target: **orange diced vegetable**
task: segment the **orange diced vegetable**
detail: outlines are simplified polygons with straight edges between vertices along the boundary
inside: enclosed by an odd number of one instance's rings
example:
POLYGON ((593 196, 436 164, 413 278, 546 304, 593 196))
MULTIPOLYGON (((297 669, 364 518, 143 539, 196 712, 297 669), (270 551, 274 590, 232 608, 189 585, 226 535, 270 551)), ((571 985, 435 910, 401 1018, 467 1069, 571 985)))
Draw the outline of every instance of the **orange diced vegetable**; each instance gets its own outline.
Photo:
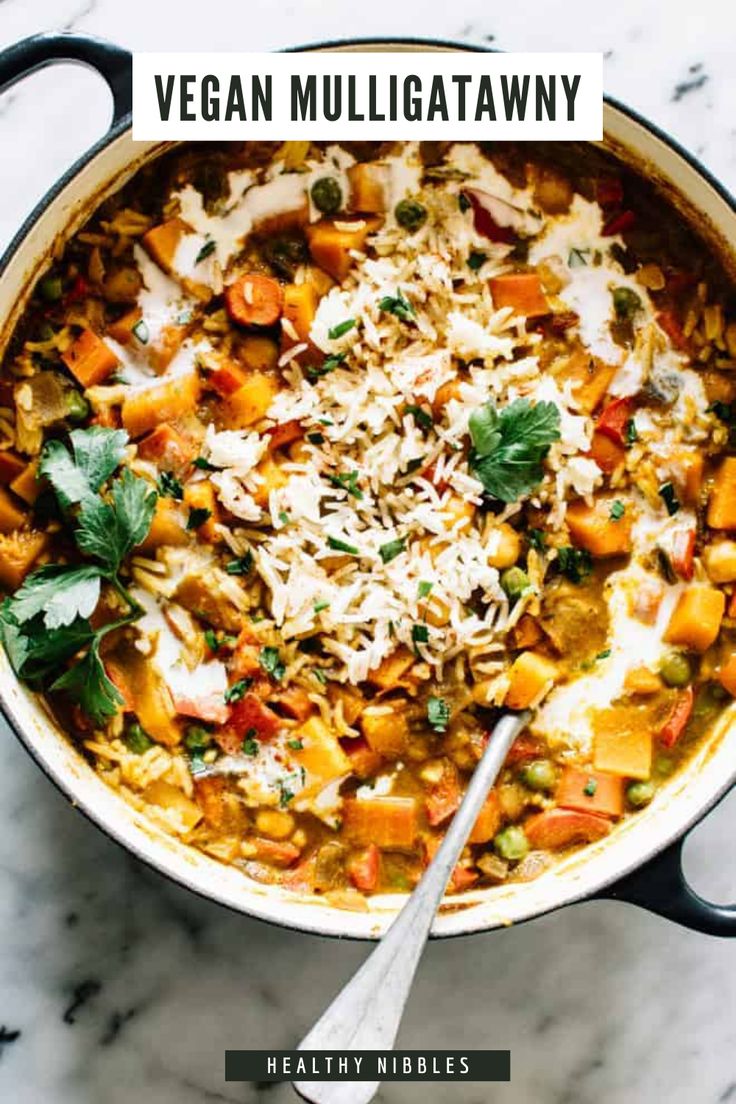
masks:
POLYGON ((371 777, 379 771, 383 762, 382 756, 371 748, 363 736, 358 738, 346 738, 341 741, 341 745, 348 757, 350 762, 352 773, 362 779, 371 777))
POLYGON ((166 746, 176 746, 181 741, 181 729, 168 689, 148 657, 140 652, 131 644, 118 659, 122 676, 128 686, 134 705, 134 710, 144 730, 153 740, 166 746))
POLYGON ((736 541, 730 540, 719 540, 705 547, 703 554, 703 559, 708 576, 712 582, 719 584, 732 582, 736 581, 736 541))
POLYGON ((194 780, 194 792, 196 800, 203 813, 205 821, 208 825, 222 832, 226 827, 225 796, 227 788, 227 780, 221 776, 210 776, 194 780))
POLYGON ((591 813, 559 808, 554 808, 532 816, 524 824, 525 833, 533 848, 545 850, 558 850, 580 842, 593 842, 606 836, 611 831, 611 821, 605 818, 591 813))
POLYGON ((612 498, 597 498, 593 506, 589 506, 581 500, 572 503, 567 509, 566 519, 573 544, 586 550, 595 558, 606 558, 626 554, 631 551, 631 534, 632 522, 631 511, 627 509, 622 517, 616 518, 611 517, 612 498))
POLYGON ((274 325, 281 316, 283 304, 283 291, 277 280, 271 277, 253 273, 243 275, 225 288, 225 307, 231 320, 240 325, 266 327, 274 325))
POLYGON ((634 409, 634 401, 630 398, 620 398, 612 401, 605 406, 597 419, 595 428, 597 432, 602 434, 621 447, 626 444, 626 430, 634 409))
POLYGON ((501 824, 501 810, 497 792, 493 789, 489 794, 480 812, 468 839, 469 844, 487 843, 497 834, 501 824))
POLYGON ((370 843, 366 849, 353 857, 348 861, 347 868, 348 875, 354 886, 363 892, 372 892, 377 888, 380 864, 380 852, 375 843, 370 843))
POLYGON ((361 719, 361 727, 364 735, 370 747, 379 754, 387 758, 399 758, 405 753, 408 739, 408 726, 405 714, 401 711, 379 706, 378 709, 385 708, 387 712, 374 713, 370 711, 363 712, 361 719))
POLYGON ((61 354, 62 361, 84 389, 100 384, 114 372, 118 364, 118 359, 109 347, 91 329, 85 329, 65 352, 61 354))
POLYGON ((270 840, 262 837, 254 837, 251 842, 256 846, 257 858, 262 861, 281 867, 290 867, 297 861, 301 853, 299 848, 291 842, 270 840))
POLYGON ((302 748, 293 752, 294 761, 305 770, 307 775, 307 789, 318 791, 337 778, 349 775, 351 771, 350 761, 344 752, 336 736, 320 716, 313 715, 293 733, 302 743, 302 748))
POLYGON ((415 658, 407 648, 401 646, 381 661, 378 667, 368 672, 368 681, 381 690, 390 690, 407 684, 402 680, 413 665, 415 658))
POLYGON ((156 464, 159 469, 166 471, 176 471, 182 469, 191 461, 194 451, 191 445, 176 428, 167 423, 163 423, 141 440, 138 445, 138 456, 142 459, 156 464))
POLYGON ((544 754, 543 746, 540 740, 528 733, 523 733, 515 739, 510 749, 506 759, 507 765, 512 766, 525 762, 530 759, 538 758, 544 754))
POLYGON ((462 793, 457 768, 450 760, 444 760, 442 766, 442 773, 438 781, 431 785, 425 800, 425 808, 428 823, 432 826, 438 826, 452 817, 459 807, 462 797, 462 793))
POLYGON ((297 343, 309 341, 310 330, 316 314, 319 301, 319 296, 314 284, 305 282, 299 285, 291 284, 285 287, 283 293, 284 299, 283 303, 281 345, 282 350, 287 350, 297 343))
POLYGON ((9 485, 26 468, 26 461, 16 454, 8 450, 0 450, 0 485, 9 485))
POLYGON ((678 741, 689 721, 694 707, 694 689, 690 685, 678 693, 665 723, 659 733, 659 741, 666 748, 672 748, 678 741))
POLYGON ((641 666, 632 669, 625 675, 624 686, 625 690, 631 694, 645 696, 656 693, 661 690, 663 685, 660 677, 645 666, 641 666))
POLYGON ((148 358, 153 368, 158 374, 162 374, 168 366, 180 348, 189 331, 187 326, 177 325, 172 324, 165 327, 162 331, 157 342, 149 347, 148 358))
POLYGON ((664 635, 664 640, 668 643, 682 645, 703 653, 717 638, 725 608, 725 596, 723 592, 713 587, 702 584, 694 584, 682 593, 674 610, 664 635))
POLYGON ((508 708, 516 710, 525 709, 541 695, 546 688, 554 682, 558 675, 557 665, 542 655, 529 650, 518 655, 510 669, 510 681, 506 696, 505 703, 508 708))
POLYGON ((715 477, 708 504, 707 523, 710 527, 715 529, 736 530, 736 457, 729 456, 722 460, 715 477))
POLYGON ((232 705, 227 723, 215 731, 215 740, 226 754, 236 754, 241 751, 244 739, 249 735, 266 742, 273 738, 282 724, 281 720, 255 693, 246 693, 243 698, 232 705))
POLYGON ((673 471, 673 476, 680 492, 682 499, 687 505, 696 506, 699 502, 703 483, 704 465, 704 454, 689 450, 683 450, 676 455, 673 471))
POLYGON ((226 360, 217 369, 209 373, 206 379, 207 385, 223 397, 228 397, 240 389, 247 381, 248 377, 246 371, 232 360, 226 360))
POLYGON ((380 214, 385 212, 387 208, 387 190, 390 173, 389 166, 380 163, 370 162, 356 163, 348 169, 347 174, 350 189, 349 204, 350 210, 366 214, 380 214))
POLYGON ((154 514, 148 534, 139 547, 141 551, 146 552, 152 551, 162 546, 182 546, 188 543, 189 539, 185 526, 186 520, 184 513, 171 499, 159 496, 157 500, 154 514))
POLYGON ((556 799, 560 807, 615 818, 621 817, 624 809, 623 779, 619 775, 568 767, 562 772, 556 793, 556 799))
POLYGON ((30 505, 33 505, 39 496, 41 489, 41 483, 37 477, 38 469, 38 460, 33 460, 27 464, 22 472, 11 482, 10 487, 13 492, 24 501, 30 505))
POLYGON ((108 324, 107 328, 107 332, 112 339, 124 346, 128 344, 132 341, 134 327, 141 321, 142 315, 142 311, 137 307, 122 316, 117 320, 108 324))
POLYGON ((369 218, 354 220, 341 219, 336 221, 324 219, 306 228, 307 239, 313 260, 338 282, 343 282, 354 262, 352 251, 363 251, 368 235, 376 229, 381 222, 378 218, 369 218))
POLYGON ((173 422, 194 411, 200 395, 200 382, 198 373, 196 371, 132 394, 124 400, 122 408, 122 423, 132 438, 137 438, 150 431, 163 422, 173 422))
POLYGON ((296 441, 301 439, 304 435, 304 431, 299 421, 294 419, 267 430, 269 439, 268 446, 270 451, 275 451, 283 448, 296 441))
POLYGON ((245 428, 261 420, 266 414, 278 389, 277 381, 273 376, 258 372, 253 372, 243 385, 222 403, 223 421, 228 428, 245 428))
POLYGON ((4 488, 0 487, 0 533, 9 534, 19 529, 24 525, 27 515, 18 505, 11 495, 4 488))
POLYGON ((732 696, 736 697, 736 650, 729 655, 725 662, 721 664, 716 677, 721 684, 732 696))
POLYGON ((513 628, 511 634, 514 648, 521 649, 527 649, 532 648, 544 638, 544 632, 541 626, 534 616, 524 613, 513 628))
POLYGON ((652 757, 652 742, 651 721, 645 712, 621 705, 600 711, 596 716, 594 724, 593 749, 593 761, 595 769, 613 775, 644 780, 650 776, 652 757))
POLYGON ((264 508, 268 503, 271 492, 279 489, 288 483, 289 477, 280 465, 267 453, 257 466, 256 471, 260 481, 253 492, 254 501, 264 508))
POLYGON ((185 832, 189 832, 193 830, 202 818, 202 812, 197 804, 185 795, 181 789, 163 779, 157 779, 148 784, 143 791, 144 802, 161 807, 174 814, 185 832))
POLYGON ((696 539, 696 530, 694 526, 690 528, 677 530, 672 537, 670 564, 678 576, 688 582, 693 578, 694 570, 694 555, 696 539))
POLYGON ((197 535, 201 540, 211 543, 215 543, 220 539, 217 532, 218 510, 214 486, 208 479, 200 482, 186 484, 184 491, 184 501, 190 511, 206 510, 208 515, 204 522, 196 528, 197 535))
POLYGON ((417 801, 411 797, 376 796, 364 799, 346 798, 343 808, 343 834, 358 846, 373 843, 381 849, 412 849, 417 833, 417 801))
POLYGON ((507 274, 491 278, 489 284, 494 306, 498 309, 509 307, 517 314, 527 317, 537 317, 550 313, 550 307, 543 292, 539 275, 533 272, 523 273, 507 274))
POLYGON ((0 534, 0 583, 10 591, 18 588, 48 544, 47 534, 31 530, 0 534))
POLYGON ((281 713, 297 721, 304 722, 315 710, 315 706, 304 689, 298 686, 290 686, 270 696, 269 701, 278 707, 281 713))
POLYGON ((590 456, 605 474, 610 474, 625 462, 626 452, 622 445, 617 444, 608 436, 596 431, 592 436, 590 456))
POLYGON ((583 413, 591 414, 602 401, 617 370, 617 366, 607 364, 581 348, 572 353, 568 359, 554 373, 559 380, 571 382, 573 395, 583 413))
POLYGON ((142 238, 142 245, 157 264, 167 273, 171 273, 174 259, 181 238, 190 232, 186 223, 178 218, 172 218, 148 231, 142 238))

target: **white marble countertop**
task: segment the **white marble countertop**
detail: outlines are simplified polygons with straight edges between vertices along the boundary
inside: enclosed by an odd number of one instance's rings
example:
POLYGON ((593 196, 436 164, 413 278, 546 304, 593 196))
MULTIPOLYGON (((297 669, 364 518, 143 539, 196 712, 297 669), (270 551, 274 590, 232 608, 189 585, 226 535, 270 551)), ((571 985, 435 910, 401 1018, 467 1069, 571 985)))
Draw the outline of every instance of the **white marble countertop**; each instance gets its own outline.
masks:
MULTIPOLYGON (((144 869, 70 808, 3 727, 0 737, 0 1099, 19 1104, 121 1104, 133 1099, 155 1104, 293 1100, 290 1088, 227 1085, 222 1074, 226 1047, 292 1046, 366 952, 364 948, 276 930, 209 905, 144 869)), ((512 1102, 516 1104, 639 1104, 659 1097, 673 1104, 715 1104, 736 1099, 736 945, 687 932, 626 905, 592 902, 508 931, 429 947, 400 1038, 404 1047, 512 1047, 513 1081, 507 1086, 386 1085, 379 1098, 386 1102, 512 1102)), ((432 35, 520 50, 585 49, 606 51, 605 89, 672 132, 736 190, 736 8, 725 0, 622 0, 606 5, 574 0, 558 6, 539 0, 504 6, 471 0, 452 5, 433 0, 374 0, 363 8, 336 0, 217 0, 205 3, 142 0, 0 0, 0 48, 32 32, 63 27, 88 31, 136 49, 257 49, 347 35, 432 35)), ((106 126, 110 103, 93 73, 55 68, 12 90, 0 100, 0 248, 43 190, 106 126)), ((736 798, 731 797, 692 835, 686 865, 699 891, 718 900, 735 899, 736 798)))

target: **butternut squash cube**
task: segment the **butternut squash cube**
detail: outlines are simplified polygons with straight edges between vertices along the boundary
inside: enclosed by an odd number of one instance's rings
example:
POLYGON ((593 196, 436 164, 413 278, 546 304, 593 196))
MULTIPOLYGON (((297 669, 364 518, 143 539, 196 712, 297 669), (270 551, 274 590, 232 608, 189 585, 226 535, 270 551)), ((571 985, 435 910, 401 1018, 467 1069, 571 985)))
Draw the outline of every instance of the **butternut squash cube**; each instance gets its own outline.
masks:
POLYGON ((30 505, 34 504, 40 494, 41 484, 37 477, 38 465, 38 460, 33 460, 27 464, 23 471, 10 484, 11 490, 24 501, 30 505))
POLYGON ((299 285, 293 284, 287 285, 284 289, 284 295, 282 317, 281 348, 286 351, 298 343, 309 341, 310 330, 316 314, 319 301, 319 296, 313 284, 305 282, 299 285))
POLYGON ((26 514, 19 506, 7 490, 0 486, 0 533, 9 534, 21 528, 24 524, 26 520, 26 514))
POLYGON ((218 518, 218 509, 214 486, 208 479, 200 482, 187 484, 184 490, 184 500, 190 511, 201 510, 207 510, 209 515, 203 523, 196 528, 197 536, 208 543, 216 543, 219 539, 216 529, 218 518))
POLYGON ((631 537, 632 521, 631 512, 628 508, 623 516, 617 519, 611 517, 611 509, 614 499, 598 498, 592 507, 581 500, 573 503, 567 508, 566 519, 573 544, 588 551, 595 558, 607 558, 629 553, 631 549, 631 537))
POLYGON ((84 389, 101 384, 118 366, 118 359, 111 349, 91 329, 85 329, 66 351, 61 354, 62 361, 84 389))
POLYGON ((511 709, 522 710, 532 704, 558 677, 557 665, 543 655, 530 651, 524 651, 516 658, 510 669, 510 681, 505 700, 506 706, 511 709))
POLYGON ((401 646, 392 653, 383 659, 379 666, 368 672, 368 681, 381 690, 389 690, 404 685, 403 678, 413 665, 415 658, 407 648, 401 646))
POLYGON ((650 777, 652 761, 652 718, 647 710, 621 704, 596 713, 593 725, 593 761, 595 769, 624 777, 645 780, 650 777))
POLYGON ((717 638, 725 609, 726 599, 722 591, 704 584, 694 584, 682 593, 672 615, 664 635, 665 642, 687 647, 699 652, 704 652, 717 638))
POLYGON ((553 373, 559 382, 570 382, 572 386, 572 393, 583 413, 591 414, 602 401, 617 370, 617 366, 608 364, 595 357, 583 348, 577 350, 561 365, 552 369, 553 373))
POLYGON ((708 504, 707 523, 713 529, 736 530, 736 457, 727 457, 722 460, 715 477, 708 504))
POLYGON ((223 401, 222 408, 223 421, 226 427, 232 429, 245 428, 258 422, 265 416, 279 388, 275 377, 259 372, 253 372, 244 385, 223 401))
POLYGON ((373 842, 378 848, 405 850, 413 847, 417 833, 417 803, 413 797, 377 796, 365 799, 348 799, 343 804, 343 832, 350 841, 358 845, 367 845, 373 842))
POLYGON ((703 560, 708 575, 711 581, 718 584, 736 581, 736 541, 728 540, 721 540, 707 546, 703 553, 703 560))
POLYGON ((335 779, 349 774, 351 770, 350 760, 341 747, 337 737, 320 716, 314 715, 295 731, 295 735, 303 745, 301 749, 293 752, 294 760, 305 770, 307 777, 305 791, 301 791, 300 795, 319 791, 335 779))
POLYGON ((31 529, 7 534, 0 534, 0 584, 11 591, 17 589, 31 570, 48 543, 48 535, 31 529))
POLYGON ((376 230, 381 221, 373 216, 365 219, 351 220, 334 220, 324 219, 306 228, 307 239, 313 260, 338 282, 343 282, 354 262, 352 251, 363 251, 368 235, 376 230))
POLYGON ((175 217, 155 226, 142 236, 142 244, 153 260, 167 273, 172 274, 174 258, 181 239, 190 232, 190 228, 182 219, 175 217))
POLYGON ((183 417, 194 412, 200 395, 200 379, 196 370, 188 374, 180 376, 163 383, 132 394, 124 400, 122 407, 122 418, 123 426, 134 439, 150 431, 163 422, 174 422, 183 417))
POLYGON ((350 189, 349 202, 350 211, 368 214, 381 214, 387 210, 387 201, 390 172, 389 166, 378 162, 366 162, 355 164, 348 169, 347 174, 350 189))
POLYGON ((158 497, 150 529, 146 537, 139 547, 142 552, 151 552, 162 546, 182 546, 188 544, 189 538, 186 528, 186 518, 181 508, 168 498, 158 497))
POLYGON ((361 718, 361 727, 364 736, 371 749, 387 759, 399 759, 406 751, 409 732, 406 717, 403 711, 391 709, 387 706, 379 706, 373 707, 378 711, 374 713, 370 710, 364 711, 361 718), (386 712, 379 711, 383 709, 389 710, 386 712))

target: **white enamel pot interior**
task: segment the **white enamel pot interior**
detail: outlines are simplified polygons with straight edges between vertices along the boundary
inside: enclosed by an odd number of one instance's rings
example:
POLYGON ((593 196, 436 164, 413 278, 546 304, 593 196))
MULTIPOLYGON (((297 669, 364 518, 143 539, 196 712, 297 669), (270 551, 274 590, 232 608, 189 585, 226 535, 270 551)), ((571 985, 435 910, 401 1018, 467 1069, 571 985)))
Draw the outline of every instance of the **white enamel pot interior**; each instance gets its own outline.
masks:
MULTIPOLYGON (((726 718, 692 762, 663 789, 650 807, 623 823, 610 837, 568 857, 533 882, 479 890, 449 899, 436 918, 433 935, 446 936, 484 931, 528 919, 590 896, 616 896, 636 901, 699 929, 726 934, 736 926, 730 910, 710 907, 680 883, 678 841, 730 787, 736 775, 736 718, 726 718), (641 885, 652 883, 678 898, 650 901, 641 885), (650 861, 646 878, 620 880, 662 852, 669 858, 650 861)), ((399 895, 370 899, 366 912, 345 911, 271 887, 257 885, 235 868, 226 866, 165 834, 105 785, 56 726, 41 702, 18 682, 3 652, 0 656, 0 701, 11 726, 33 757, 69 800, 110 836, 155 869, 205 897, 243 913, 297 930, 362 939, 376 938, 386 929, 404 899, 399 895)), ((0 353, 4 348, 32 283, 45 266, 54 243, 76 229, 103 196, 116 189, 144 162, 156 156, 163 148, 153 143, 132 143, 127 119, 120 117, 110 134, 60 182, 19 232, 2 262, 0 285, 0 353)), ((707 237, 723 251, 736 241, 736 212, 732 199, 697 165, 660 133, 616 104, 606 102, 604 117, 606 144, 656 178, 698 224, 707 237)), ((0 89, 50 58, 70 57, 105 68, 78 46, 90 40, 49 36, 34 40, 33 65, 16 61, 11 73, 0 54, 0 89), (43 49, 52 43, 55 51, 46 57, 43 49)), ((372 42, 309 48, 398 50, 453 48, 444 44, 372 42)), ((97 43, 96 47, 120 56, 122 51, 97 43)), ((119 95, 118 115, 124 107, 125 91, 119 95)))

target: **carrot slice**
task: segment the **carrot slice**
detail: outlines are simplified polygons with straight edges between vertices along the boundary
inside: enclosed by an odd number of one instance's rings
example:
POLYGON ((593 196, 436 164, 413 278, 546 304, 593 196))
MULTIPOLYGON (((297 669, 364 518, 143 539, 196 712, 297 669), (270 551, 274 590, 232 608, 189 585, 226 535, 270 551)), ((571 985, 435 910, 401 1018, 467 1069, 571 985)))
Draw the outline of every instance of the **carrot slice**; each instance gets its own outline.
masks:
POLYGON ((281 286, 275 279, 257 274, 245 274, 225 289, 225 304, 228 315, 235 323, 246 326, 270 326, 275 324, 281 316, 283 307, 283 292, 281 286))
POLYGON ((366 849, 351 859, 347 865, 347 871, 350 878, 356 888, 364 892, 372 892, 376 889, 378 882, 380 859, 380 852, 375 843, 371 843, 366 849))
POLYGON ((568 767, 563 772, 558 785, 556 797, 560 807, 583 812, 589 812, 608 817, 619 818, 624 812, 623 789, 623 780, 620 776, 596 771, 568 767))
POLYGON ((602 838, 610 832, 611 824, 606 818, 591 813, 559 808, 554 808, 533 816, 524 823, 525 833, 532 847, 547 850, 557 850, 578 842, 592 842, 602 838))
POLYGON ((691 685, 678 694, 665 723, 659 733, 660 743, 666 748, 672 748, 678 741, 685 729, 693 712, 694 702, 694 692, 691 685))
POLYGON ((511 307, 515 313, 529 317, 536 317, 550 313, 550 307, 542 290, 540 278, 535 272, 503 275, 489 279, 489 284, 494 305, 498 309, 505 307, 511 307))

